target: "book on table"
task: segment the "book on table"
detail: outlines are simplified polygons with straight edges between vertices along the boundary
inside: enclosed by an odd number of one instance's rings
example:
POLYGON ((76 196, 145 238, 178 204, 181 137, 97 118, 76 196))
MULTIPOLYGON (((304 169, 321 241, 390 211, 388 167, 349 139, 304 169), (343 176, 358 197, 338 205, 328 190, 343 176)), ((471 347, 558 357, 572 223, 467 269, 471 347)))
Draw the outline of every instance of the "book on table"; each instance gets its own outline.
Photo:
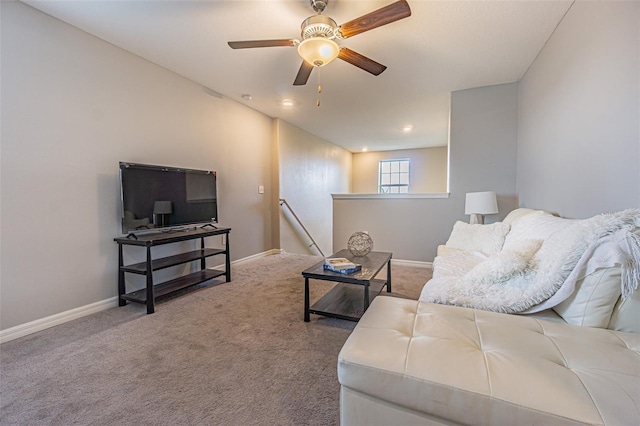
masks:
POLYGON ((345 258, 325 258, 323 269, 344 274, 348 274, 356 272, 361 270, 361 265, 353 263, 349 259, 345 258))

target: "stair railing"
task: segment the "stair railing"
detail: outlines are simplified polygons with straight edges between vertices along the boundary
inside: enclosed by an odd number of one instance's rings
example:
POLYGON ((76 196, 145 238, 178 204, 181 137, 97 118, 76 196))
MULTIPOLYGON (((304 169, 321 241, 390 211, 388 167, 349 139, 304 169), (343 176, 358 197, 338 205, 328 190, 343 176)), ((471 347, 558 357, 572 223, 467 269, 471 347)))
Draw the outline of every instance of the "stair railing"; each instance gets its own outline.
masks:
POLYGON ((280 206, 286 205, 288 209, 297 222, 304 231, 311 241, 311 243, 308 247, 315 246, 322 256, 325 257, 324 253, 322 251, 302 222, 296 214, 290 205, 286 200, 287 199, 280 198, 279 201, 280 206))

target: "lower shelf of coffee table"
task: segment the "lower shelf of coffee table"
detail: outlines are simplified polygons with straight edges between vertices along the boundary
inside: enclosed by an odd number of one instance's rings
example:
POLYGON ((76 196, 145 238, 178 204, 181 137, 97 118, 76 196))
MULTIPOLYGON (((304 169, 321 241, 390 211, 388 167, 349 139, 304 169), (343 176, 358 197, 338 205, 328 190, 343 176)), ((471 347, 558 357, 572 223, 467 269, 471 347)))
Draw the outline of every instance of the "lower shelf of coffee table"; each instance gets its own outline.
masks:
MULTIPOLYGON (((358 321, 364 313, 364 285, 337 283, 333 288, 314 304, 309 308, 309 313, 315 314, 347 320, 358 321)), ((386 280, 374 280, 370 282, 369 291, 369 304, 382 290, 386 284, 386 280)))

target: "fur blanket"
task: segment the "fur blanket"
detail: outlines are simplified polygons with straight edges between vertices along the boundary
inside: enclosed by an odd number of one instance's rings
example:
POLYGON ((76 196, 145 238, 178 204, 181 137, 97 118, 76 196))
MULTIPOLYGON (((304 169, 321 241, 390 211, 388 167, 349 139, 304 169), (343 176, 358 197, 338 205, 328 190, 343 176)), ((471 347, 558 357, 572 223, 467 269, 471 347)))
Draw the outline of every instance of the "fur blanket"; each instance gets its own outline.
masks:
POLYGON ((621 265, 623 271, 621 293, 626 298, 637 289, 640 279, 640 237, 632 231, 640 226, 640 209, 630 209, 619 212, 598 215, 588 219, 576 221, 542 241, 538 240, 528 240, 519 245, 492 255, 465 251, 435 258, 434 264, 434 277, 424 286, 419 301, 448 304, 506 313, 534 312, 552 307, 561 302, 571 295, 579 278, 599 268, 621 265))

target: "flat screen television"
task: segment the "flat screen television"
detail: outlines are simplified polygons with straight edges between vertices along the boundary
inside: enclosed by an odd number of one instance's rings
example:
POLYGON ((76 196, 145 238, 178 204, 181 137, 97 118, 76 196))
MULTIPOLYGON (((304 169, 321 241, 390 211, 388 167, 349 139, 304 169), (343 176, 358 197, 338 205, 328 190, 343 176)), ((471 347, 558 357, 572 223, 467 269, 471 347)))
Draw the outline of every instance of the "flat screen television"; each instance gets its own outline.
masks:
POLYGON ((215 171, 196 170, 163 166, 120 162, 119 169, 122 207, 121 216, 122 230, 123 234, 209 223, 218 223, 217 183, 217 176, 215 171))

